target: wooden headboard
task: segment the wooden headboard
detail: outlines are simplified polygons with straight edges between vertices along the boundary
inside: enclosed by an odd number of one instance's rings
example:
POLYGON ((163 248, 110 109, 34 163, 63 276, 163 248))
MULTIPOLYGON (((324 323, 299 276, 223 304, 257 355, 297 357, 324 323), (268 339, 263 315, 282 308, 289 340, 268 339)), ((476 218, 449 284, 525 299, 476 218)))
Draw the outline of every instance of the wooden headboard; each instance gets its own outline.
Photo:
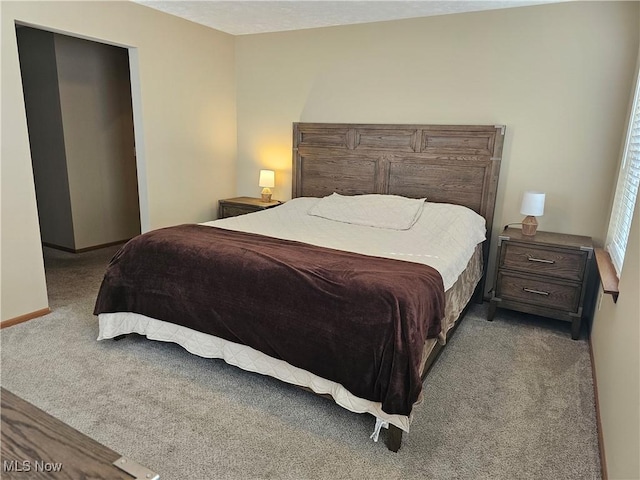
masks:
MULTIPOLYGON (((504 126, 426 125, 293 123, 293 198, 304 196, 323 197, 335 192, 347 195, 376 193, 400 195, 415 198, 426 197, 428 201, 464 205, 486 218, 487 238, 491 238, 491 233, 505 128, 504 126)), ((485 242, 485 263, 488 256, 488 242, 485 242)))

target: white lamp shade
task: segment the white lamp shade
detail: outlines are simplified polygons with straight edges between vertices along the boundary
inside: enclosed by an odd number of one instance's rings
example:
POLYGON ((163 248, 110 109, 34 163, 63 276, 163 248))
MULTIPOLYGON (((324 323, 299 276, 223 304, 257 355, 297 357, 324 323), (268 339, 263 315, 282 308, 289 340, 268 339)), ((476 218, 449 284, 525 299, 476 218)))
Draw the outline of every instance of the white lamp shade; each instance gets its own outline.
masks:
POLYGON ((273 188, 275 185, 275 172, 271 170, 260 170, 259 183, 259 187, 273 188))
POLYGON ((530 191, 524 193, 521 206, 520 213, 524 215, 531 216, 542 216, 544 211, 545 193, 530 191))

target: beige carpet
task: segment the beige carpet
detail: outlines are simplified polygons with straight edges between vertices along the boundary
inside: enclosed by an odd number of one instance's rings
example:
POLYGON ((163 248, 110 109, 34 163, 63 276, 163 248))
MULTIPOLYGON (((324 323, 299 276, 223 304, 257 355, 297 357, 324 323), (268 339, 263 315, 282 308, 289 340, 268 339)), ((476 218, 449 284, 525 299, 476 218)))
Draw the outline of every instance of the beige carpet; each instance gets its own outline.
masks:
POLYGON ((398 454, 388 452, 383 444, 368 440, 374 425, 373 416, 350 413, 332 402, 266 377, 248 373, 215 360, 197 358, 175 345, 149 341, 134 335, 120 341, 97 342, 97 319, 92 316, 93 302, 105 267, 114 248, 76 255, 46 250, 47 278, 52 314, 1 331, 1 385, 118 452, 158 472, 162 479, 376 479, 598 479, 600 473, 590 361, 587 340, 571 341, 568 324, 514 313, 498 312, 494 322, 485 321, 486 306, 474 306, 435 365, 425 383, 425 402, 415 409, 413 426, 398 454))

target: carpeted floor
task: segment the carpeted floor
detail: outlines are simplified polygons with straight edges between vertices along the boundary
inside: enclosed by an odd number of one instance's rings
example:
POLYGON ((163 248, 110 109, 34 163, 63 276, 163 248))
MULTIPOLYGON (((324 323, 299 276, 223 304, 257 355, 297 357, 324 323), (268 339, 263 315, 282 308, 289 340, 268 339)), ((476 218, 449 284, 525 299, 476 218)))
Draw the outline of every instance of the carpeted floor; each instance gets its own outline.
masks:
POLYGON ((425 381, 425 401, 414 410, 414 421, 399 453, 390 453, 383 444, 369 440, 375 418, 348 412, 330 401, 261 375, 245 372, 219 361, 195 357, 176 345, 150 341, 135 335, 120 341, 97 342, 97 319, 92 316, 93 303, 105 267, 115 248, 75 255, 46 249, 47 281, 52 314, 1 330, 1 385, 111 448, 159 473, 162 480, 214 479, 599 479, 600 473, 592 380, 587 342, 570 340, 569 324, 500 310, 493 322, 486 322, 486 305, 474 305, 425 381))

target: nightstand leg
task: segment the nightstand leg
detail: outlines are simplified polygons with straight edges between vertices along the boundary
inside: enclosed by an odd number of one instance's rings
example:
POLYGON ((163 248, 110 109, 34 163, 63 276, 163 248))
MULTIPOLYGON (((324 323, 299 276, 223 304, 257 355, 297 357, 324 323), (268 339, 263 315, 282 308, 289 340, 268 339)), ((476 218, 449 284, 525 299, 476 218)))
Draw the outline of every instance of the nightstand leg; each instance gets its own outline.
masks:
POLYGON ((573 319, 571 326, 571 336, 573 340, 578 340, 580 335, 581 323, 582 318, 581 317, 577 317, 573 319))
POLYGON ((496 311, 497 307, 497 303, 493 301, 490 301, 490 303, 487 318, 488 321, 493 321, 496 311))

